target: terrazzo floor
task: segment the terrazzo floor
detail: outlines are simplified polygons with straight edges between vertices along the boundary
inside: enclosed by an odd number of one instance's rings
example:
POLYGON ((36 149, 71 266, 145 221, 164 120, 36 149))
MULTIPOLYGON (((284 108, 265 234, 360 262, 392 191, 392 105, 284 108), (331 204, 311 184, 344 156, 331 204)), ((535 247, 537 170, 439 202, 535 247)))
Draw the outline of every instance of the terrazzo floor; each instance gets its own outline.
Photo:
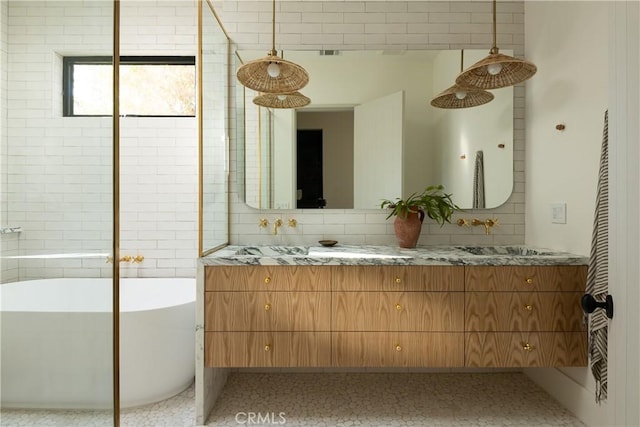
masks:
MULTIPOLYGON (((205 426, 234 427, 243 426, 271 426, 275 425, 320 427, 377 426, 383 427, 430 426, 584 426, 581 422, 522 373, 234 373, 229 376, 226 386, 205 426)), ((153 404, 121 411, 121 427, 192 427, 195 414, 194 403, 194 388, 192 386, 173 398, 153 404)), ((23 426, 97 427, 113 425, 111 415, 106 411, 3 410, 0 414, 0 425, 4 427, 23 426)))

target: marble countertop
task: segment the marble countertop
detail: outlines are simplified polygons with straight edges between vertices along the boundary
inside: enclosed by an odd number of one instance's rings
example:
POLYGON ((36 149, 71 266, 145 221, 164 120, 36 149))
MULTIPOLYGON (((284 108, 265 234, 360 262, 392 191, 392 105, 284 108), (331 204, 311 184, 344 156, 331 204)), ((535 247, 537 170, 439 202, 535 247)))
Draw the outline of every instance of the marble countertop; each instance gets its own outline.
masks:
POLYGON ((547 249, 524 246, 426 246, 413 249, 405 249, 393 246, 337 245, 333 247, 313 246, 240 246, 230 245, 199 260, 204 265, 588 265, 588 257, 547 249))

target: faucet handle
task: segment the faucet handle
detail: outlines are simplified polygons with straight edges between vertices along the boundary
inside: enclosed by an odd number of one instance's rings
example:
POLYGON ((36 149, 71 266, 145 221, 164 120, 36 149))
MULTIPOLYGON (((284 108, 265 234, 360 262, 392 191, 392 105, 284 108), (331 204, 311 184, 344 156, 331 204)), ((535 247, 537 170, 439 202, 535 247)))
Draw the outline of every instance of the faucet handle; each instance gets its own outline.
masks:
POLYGON ((263 228, 267 227, 268 224, 268 220, 264 218, 261 218, 259 221, 259 227, 263 228))

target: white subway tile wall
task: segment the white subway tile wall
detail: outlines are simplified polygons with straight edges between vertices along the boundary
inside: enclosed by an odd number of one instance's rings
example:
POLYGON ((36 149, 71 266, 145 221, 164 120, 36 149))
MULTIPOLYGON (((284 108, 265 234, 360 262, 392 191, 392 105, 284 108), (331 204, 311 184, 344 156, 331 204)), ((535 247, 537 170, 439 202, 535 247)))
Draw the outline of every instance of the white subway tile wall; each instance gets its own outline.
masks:
MULTIPOLYGON (((8 211, 8 187, 7 172, 8 162, 7 157, 8 141, 6 129, 8 123, 8 119, 6 114, 7 94, 7 67, 3 66, 7 61, 8 52, 7 43, 8 37, 6 25, 0 25, 0 143, 0 227, 13 226, 9 222, 7 215, 8 211)), ((10 234, 0 234, 0 250, 3 255, 0 259, 0 283, 6 282, 17 281, 18 269, 17 261, 5 257, 17 255, 19 233, 12 233, 10 234)), ((0 22, 5 23, 7 18, 8 8, 7 2, 1 0, 0 5, 0 22)))
MULTIPOLYGON (((367 50, 398 49, 486 49, 488 54, 492 41, 492 1, 281 1, 276 3, 276 50, 309 49, 367 50)), ((320 239, 332 238, 346 244, 369 244, 396 245, 392 222, 383 210, 259 210, 248 207, 243 201, 242 172, 236 165, 245 163, 237 159, 236 134, 233 126, 230 130, 231 140, 231 217, 230 242, 234 244, 313 244, 320 239), (294 218, 298 220, 297 228, 282 227, 275 236, 271 227, 261 228, 258 221, 262 218, 270 220, 294 218)), ((425 222, 419 244, 426 245, 451 244, 524 244, 524 87, 520 85, 514 89, 514 190, 508 201, 497 209, 483 210, 467 210, 456 214, 454 218, 499 218, 499 225, 487 236, 483 227, 461 227, 450 223, 441 228, 429 219, 425 222)), ((271 47, 271 1, 221 0, 213 2, 237 50, 262 50, 266 53, 271 47)), ((499 48, 512 50, 515 56, 524 56, 524 1, 500 1, 497 12, 499 48)), ((235 122, 234 108, 230 110, 231 124, 235 122)), ((235 70, 230 77, 235 82, 235 70)))
MULTIPOLYGON (((61 56, 68 54, 109 54, 111 50, 111 2, 44 1, 2 2, 3 23, 2 30, 2 98, 3 124, 2 143, 2 223, 22 226, 24 231, 19 239, 19 251, 31 253, 83 251, 111 251, 111 121, 107 118, 61 118, 61 56)), ((122 265, 123 276, 194 276, 197 249, 197 131, 195 119, 122 118, 122 253, 145 255, 143 264, 122 265)), ((393 49, 490 48, 491 39, 491 3, 487 1, 449 2, 417 1, 380 2, 376 1, 277 1, 277 49, 393 49)), ((238 185, 235 128, 230 129, 230 171, 231 187, 230 242, 238 244, 310 244, 322 238, 334 238, 346 244, 395 244, 392 222, 382 210, 270 211, 252 209, 245 205, 238 185), (269 219, 296 217, 297 228, 281 227, 277 236, 257 224, 262 217, 269 219)), ((194 55, 197 33, 195 0, 122 2, 122 55, 162 54, 194 55)), ((461 212, 456 217, 498 217, 500 224, 488 236, 482 228, 425 225, 420 244, 515 244, 524 242, 524 87, 517 87, 514 96, 514 192, 508 202, 494 210, 461 212)), ((271 49, 271 1, 223 0, 214 3, 224 25, 238 49, 271 49)), ((21 260, 20 279, 66 275, 109 275, 110 270, 103 260, 85 259, 79 264, 59 261, 21 260)), ((502 49, 512 49, 517 57, 524 55, 524 2, 500 2, 498 16, 498 43, 502 49)), ((230 124, 235 122, 235 109, 230 108, 230 124)), ((235 82, 233 69, 229 78, 235 82)), ((3 262, 3 275, 8 273, 3 262)))
MULTIPOLYGON (((110 0, 72 1, 2 1, 2 155, 2 224, 23 226, 20 237, 2 238, 2 252, 24 255, 63 253, 110 253, 112 238, 112 120, 108 117, 62 117, 62 57, 66 55, 112 55, 113 6, 110 0)), ((197 254, 197 123, 195 118, 146 118, 122 117, 121 122, 121 255, 144 255, 143 263, 121 263, 121 275, 143 277, 194 277, 197 254)), ((197 4, 195 0, 142 0, 121 2, 121 55, 195 55, 197 46, 197 4)), ((28 259, 2 264, 3 279, 24 280, 45 277, 108 277, 112 271, 105 258, 66 259, 28 259)))

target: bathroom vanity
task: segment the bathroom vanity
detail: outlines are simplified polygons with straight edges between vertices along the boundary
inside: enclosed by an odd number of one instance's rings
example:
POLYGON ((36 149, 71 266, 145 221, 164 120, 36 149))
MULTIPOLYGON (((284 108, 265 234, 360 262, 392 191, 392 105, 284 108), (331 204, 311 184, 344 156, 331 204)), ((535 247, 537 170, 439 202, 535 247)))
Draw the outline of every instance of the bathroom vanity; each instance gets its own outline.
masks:
POLYGON ((203 391, 213 388, 227 368, 491 368, 587 366, 587 336, 580 303, 586 285, 587 259, 569 254, 523 247, 431 247, 412 249, 363 246, 340 246, 332 248, 298 247, 229 247, 201 260, 198 325, 199 368, 203 391))

